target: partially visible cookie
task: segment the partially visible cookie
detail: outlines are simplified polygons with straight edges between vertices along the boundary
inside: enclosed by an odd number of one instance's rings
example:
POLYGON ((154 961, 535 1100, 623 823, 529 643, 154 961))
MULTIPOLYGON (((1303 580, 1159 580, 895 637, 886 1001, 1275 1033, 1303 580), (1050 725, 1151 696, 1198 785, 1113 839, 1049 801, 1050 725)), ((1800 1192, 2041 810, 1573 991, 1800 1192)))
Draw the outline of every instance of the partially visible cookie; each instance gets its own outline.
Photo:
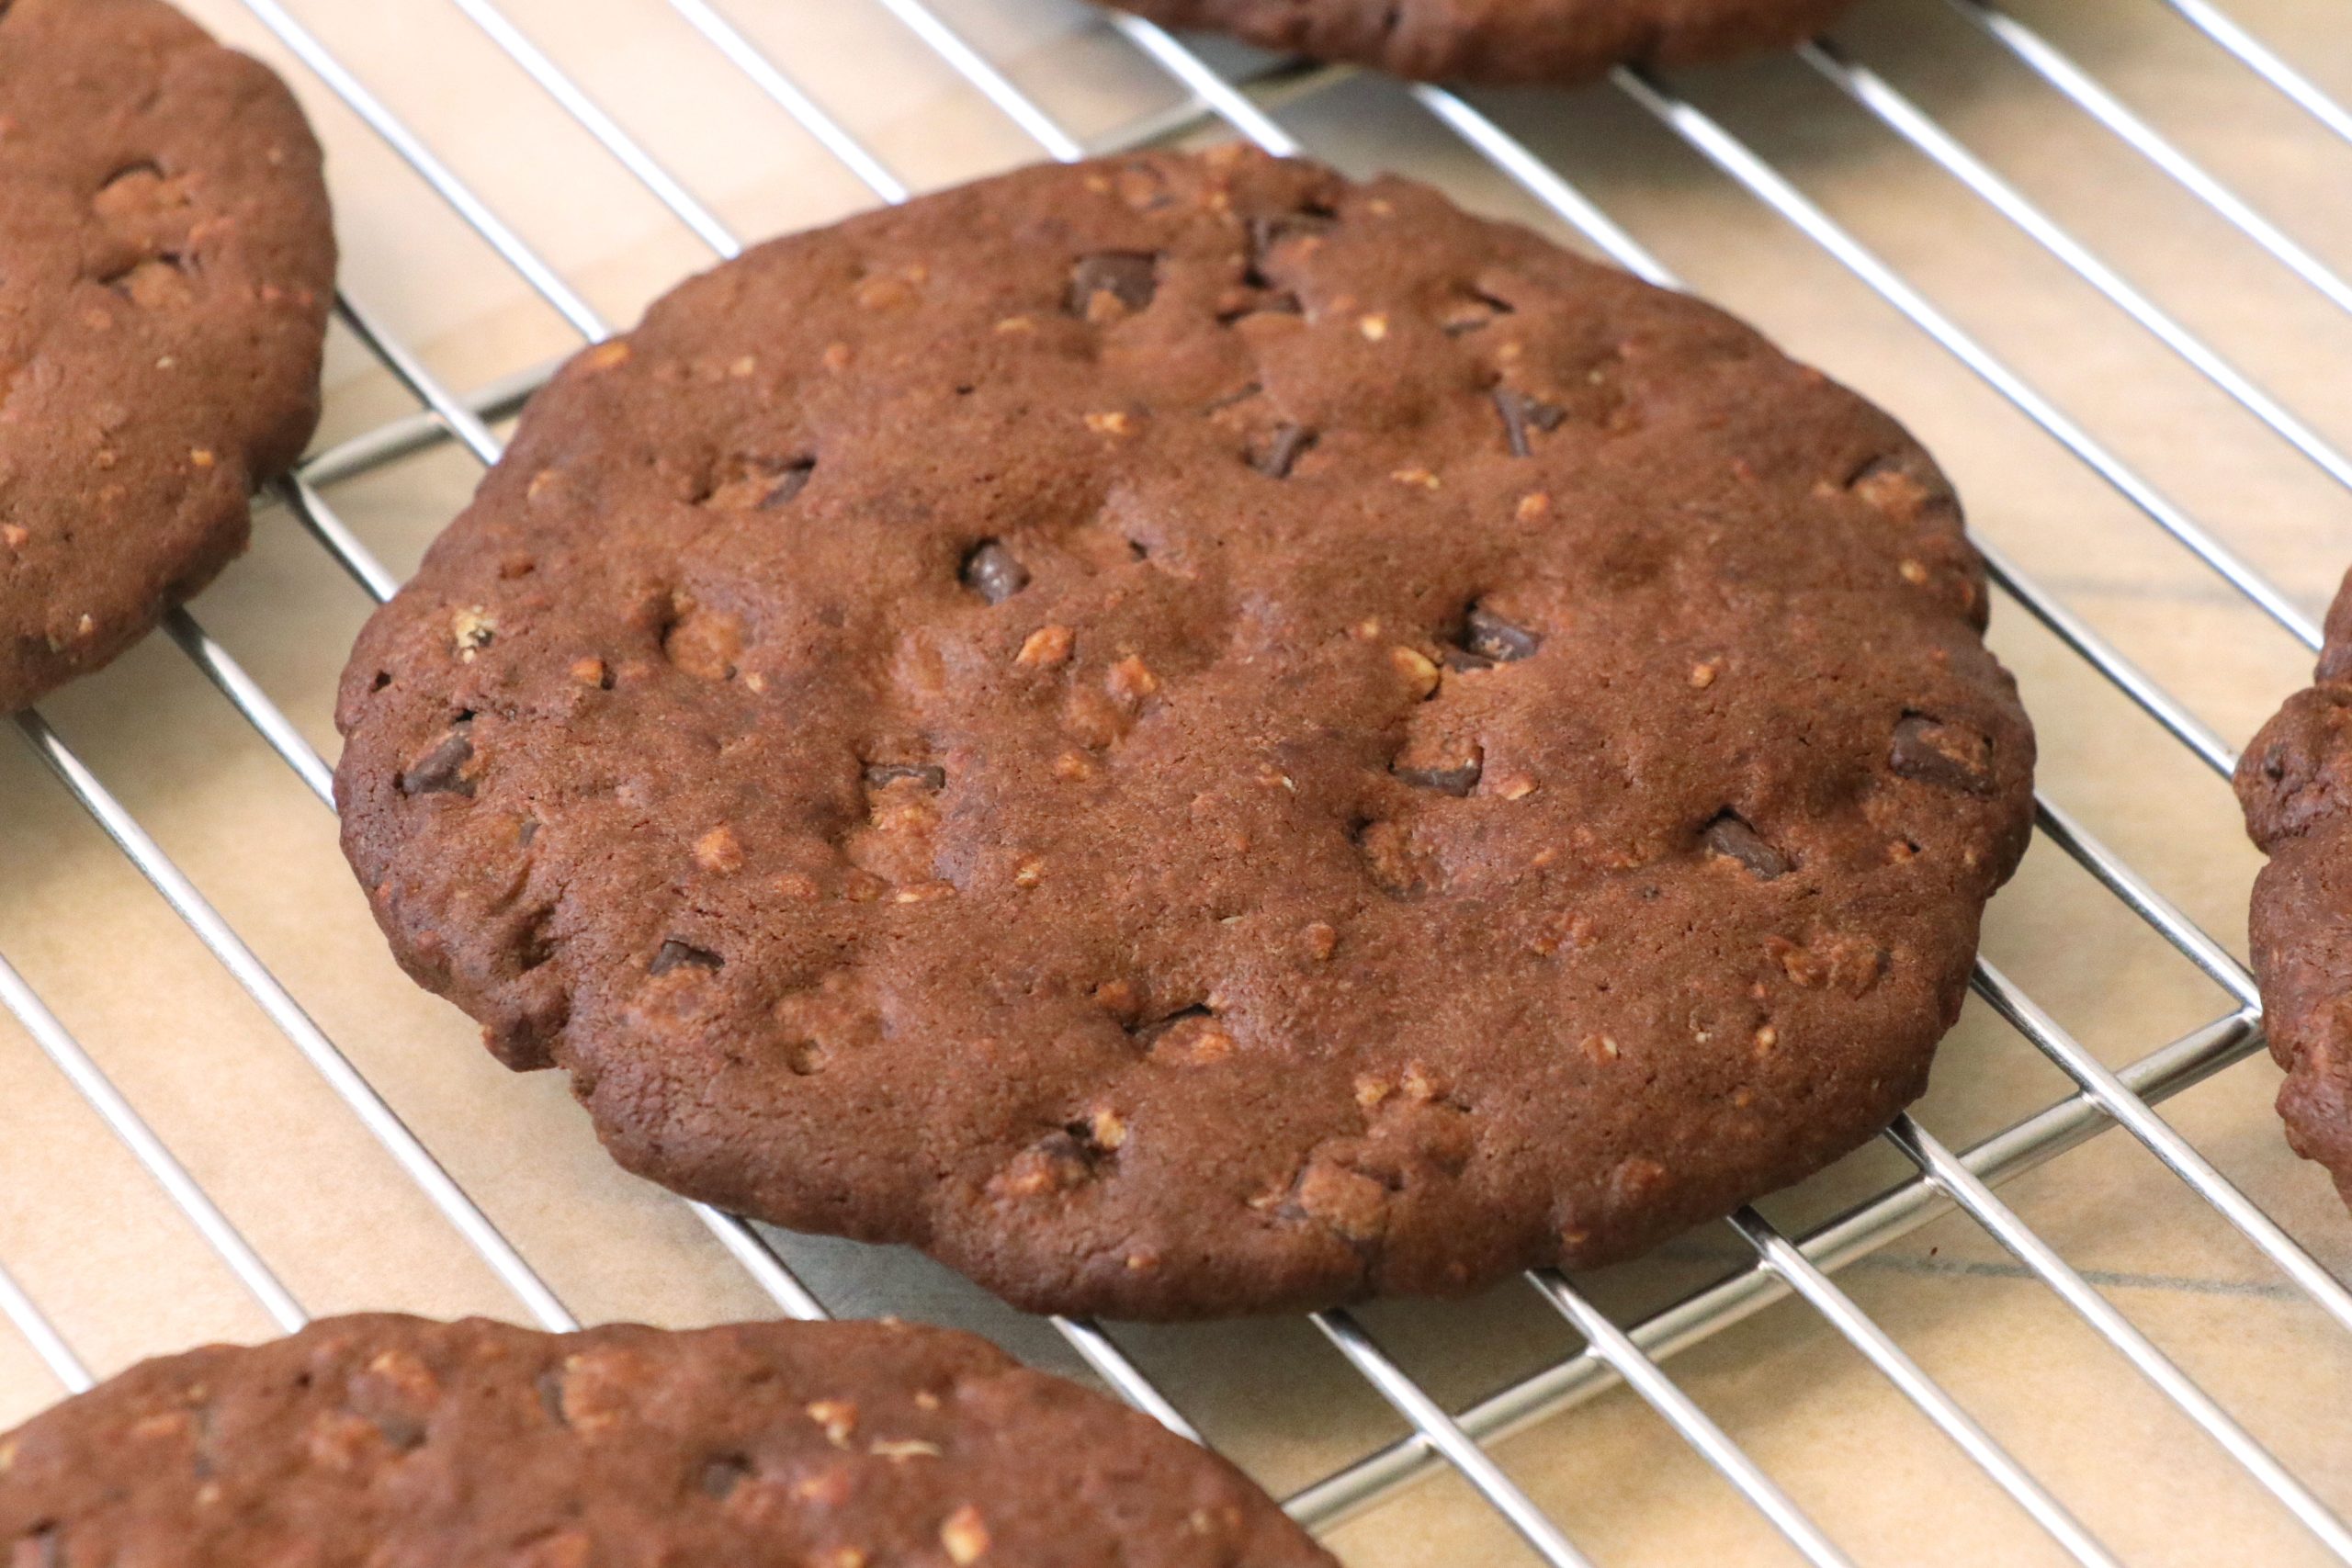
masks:
POLYGON ((289 92, 264 65, 220 47, 161 0, 18 0, 0 6, 0 712, 12 711, 113 659, 243 549, 252 489, 291 465, 314 429, 335 252, 319 149, 289 92))
POLYGON ((1171 27, 1227 31, 1262 48, 1363 64, 1413 79, 1571 84, 1600 75, 1614 65, 1628 62, 1671 66, 1792 46, 1816 33, 1849 7, 1853 0, 1102 0, 1171 27))
POLYGON ((2329 1169, 2347 1203, 2352 1203, 2352 575, 2348 575, 2328 615, 2324 647, 2311 687, 2293 694, 2244 751, 2234 780, 2250 834, 2270 859, 2254 886, 2250 928, 2252 955, 2265 1007, 2265 1025, 2272 1055, 2288 1074, 2277 1100, 2293 1149, 2329 1169))
POLYGON ((982 1339, 900 1324, 755 1324, 675 1334, 623 1325, 558 1337, 489 1322, 366 1316, 332 1320, 258 1348, 219 1347, 146 1363, 0 1438, 0 1562, 20 1568, 164 1564, 177 1568, 650 1568, 656 1563, 727 1568, 1334 1568, 1332 1561, 1232 1466, 1103 1397, 1016 1364, 982 1339))
POLYGON ((1944 477, 1894 422, 1717 310, 1454 208, 1430 189, 1230 150, 1029 170, 763 246, 676 289, 632 333, 577 357, 527 409, 505 461, 358 642, 338 701, 345 847, 402 964, 472 1013, 508 1064, 564 1069, 623 1164, 713 1204, 796 1227, 921 1246, 1026 1308, 1161 1318, 1318 1306, 1377 1292, 1462 1293, 1532 1265, 1612 1262, 1804 1175, 1871 1137, 1917 1092, 1963 998, 1982 908, 2026 843, 2034 743, 2009 680, 1984 646, 1984 580, 1944 477))

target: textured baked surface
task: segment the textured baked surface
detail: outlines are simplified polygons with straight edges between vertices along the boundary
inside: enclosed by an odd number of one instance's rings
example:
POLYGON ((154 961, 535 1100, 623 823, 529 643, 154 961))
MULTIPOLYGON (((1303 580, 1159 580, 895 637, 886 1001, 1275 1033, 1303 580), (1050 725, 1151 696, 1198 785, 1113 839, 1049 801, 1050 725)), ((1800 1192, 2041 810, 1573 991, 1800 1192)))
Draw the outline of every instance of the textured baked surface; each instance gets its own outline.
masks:
POLYGON ((679 1334, 616 1326, 560 1337, 494 1323, 374 1316, 331 1320, 263 1348, 214 1348, 146 1363, 0 1438, 0 1559, 20 1568, 171 1563, 175 1568, 637 1568, 688 1563, 745 1568, 884 1568, 895 1564, 997 1568, 1329 1568, 1331 1561, 1234 1468, 1105 1398, 1015 1364, 982 1339, 894 1324, 760 1324, 679 1334))
POLYGON ((345 848, 402 963, 473 1013, 511 1066, 564 1068, 626 1166, 718 1205, 800 1228, 917 1244, 1026 1307, 1168 1317, 1473 1289, 1523 1265, 1621 1258, 1841 1155, 1916 1095, 1960 1005, 1982 906, 2026 840, 2032 741, 2007 678, 1980 643, 1985 590, 1945 481, 1898 425, 1721 313, 1453 209, 1431 191, 1235 152, 1029 171, 769 245, 678 289, 630 337, 577 358, 528 410, 508 458, 359 643, 340 696, 345 848))
POLYGON ((1365 64, 1411 78, 1498 82, 1580 83, 1623 62, 1672 66, 1792 46, 1820 30, 1850 7, 1853 0, 1102 0, 1171 27, 1224 30, 1263 48, 1365 64))
POLYGON ((159 0, 18 0, 0 6, 0 712, 10 711, 115 657, 243 549, 251 489, 293 463, 316 424, 321 357, 334 268, 334 244, 317 145, 287 88, 260 63, 223 49, 159 0))
POLYGON ((2352 576, 2348 576, 2329 614, 2314 685, 2293 695, 2245 750, 2235 784, 2252 839, 2271 858, 2256 881, 2250 917, 2250 942, 2272 1055, 2288 1073, 2277 1100, 2294 1150, 2328 1168, 2347 1203, 2352 1203, 2352 576))

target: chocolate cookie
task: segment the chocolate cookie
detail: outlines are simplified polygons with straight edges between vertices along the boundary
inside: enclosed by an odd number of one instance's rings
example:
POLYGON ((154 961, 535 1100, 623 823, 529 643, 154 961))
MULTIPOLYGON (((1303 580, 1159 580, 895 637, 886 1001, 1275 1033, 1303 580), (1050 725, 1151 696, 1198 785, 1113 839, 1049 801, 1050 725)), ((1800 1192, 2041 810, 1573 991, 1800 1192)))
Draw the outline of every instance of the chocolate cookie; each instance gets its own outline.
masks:
POLYGON ((0 712, 12 711, 116 657, 243 548, 251 490, 294 462, 318 422, 321 364, 335 251, 318 147, 286 86, 259 62, 223 49, 160 0, 16 0, 0 6, 0 712))
POLYGON ((1262 48, 1364 64, 1407 77, 1504 83, 1575 83, 1596 77, 1622 62, 1672 66, 1792 46, 1824 28, 1849 7, 1853 0, 1101 0, 1169 26, 1227 31, 1262 48))
POLYGON ((2270 860, 2254 885, 2250 926, 2251 947, 2272 1055, 2288 1074, 2277 1100, 2293 1149, 2328 1168, 2347 1204, 2352 1204, 2352 576, 2348 576, 2328 615, 2324 647, 2312 687, 2293 694, 2244 751, 2234 779, 2250 835, 2270 860))
POLYGON ((171 1563, 175 1568, 631 1568, 654 1563, 757 1568, 884 1568, 891 1563, 1024 1568, 1333 1568, 1332 1562, 1235 1469, 1138 1415, 1057 1378, 1022 1369, 986 1342, 963 1334, 893 1324, 762 1324, 676 1334, 624 1326, 557 1337, 492 1323, 369 1316, 331 1320, 260 1348, 218 1347, 147 1363, 0 1438, 0 1560, 22 1568, 171 1563))
POLYGON ((1025 1307, 1168 1317, 1319 1305, 1377 1292, 1463 1292, 1529 1265, 1620 1259, 1844 1154, 1916 1095, 1962 1000, 1982 906, 2026 842, 2032 741, 2007 678, 1981 644, 1986 590, 1946 481, 1896 423, 1716 310, 1454 209, 1432 191, 1231 151, 1026 171, 769 245, 677 289, 631 335, 580 355, 528 409, 509 457, 359 643, 339 698, 345 848, 403 964, 475 1015, 510 1066, 564 1068, 621 1162, 688 1194, 790 1226, 919 1245, 1025 1307))

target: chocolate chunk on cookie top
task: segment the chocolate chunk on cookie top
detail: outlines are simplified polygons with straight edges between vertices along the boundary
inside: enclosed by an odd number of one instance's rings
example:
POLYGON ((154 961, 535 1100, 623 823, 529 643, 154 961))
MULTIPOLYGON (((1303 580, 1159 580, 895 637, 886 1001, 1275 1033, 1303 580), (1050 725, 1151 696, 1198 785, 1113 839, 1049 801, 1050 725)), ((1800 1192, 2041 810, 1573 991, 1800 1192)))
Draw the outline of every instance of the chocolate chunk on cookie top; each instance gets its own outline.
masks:
POLYGON ((2352 1204, 2352 575, 2347 575, 2327 618, 2325 641, 2312 686, 2293 695, 2256 737, 2240 758, 2235 783, 2250 835, 2270 859, 2255 884, 2250 918, 2251 953, 2260 987, 2271 1055, 2288 1073, 2277 1100, 2293 1149, 2327 1168, 2347 1204, 2352 1204))
POLYGON ((318 422, 321 358, 334 265, 334 244, 316 144, 287 88, 263 65, 221 48, 160 0, 18 0, 0 5, 0 713, 29 704, 62 682, 106 663, 203 585, 244 546, 250 491, 292 464, 318 422))
POLYGON ((916 1244, 1029 1307, 1170 1317, 1471 1289, 1529 1264, 1620 1258, 1834 1159, 1915 1096, 1961 1001, 1982 907, 2025 842, 2033 743, 2007 677, 1981 645, 1985 587, 1945 480, 1895 423, 1718 311, 1453 209, 1430 190, 1230 152, 1032 170, 765 246, 676 290, 631 334, 575 359, 528 410, 509 458, 359 643, 340 697, 346 849, 403 964, 474 1014, 508 1064, 565 1069, 620 1161, 686 1193, 795 1227, 916 1244))
POLYGON ((1411 78, 1521 83, 1575 83, 1595 77, 1623 62, 1673 66, 1793 46, 1824 28, 1850 7, 1853 0, 1100 0, 1171 27, 1224 30, 1263 48, 1364 64, 1411 78))
POLYGON ((735 1568, 1333 1568, 1333 1562, 1233 1467, 1105 1398, 1016 1365, 983 1340, 941 1330, 885 1324, 762 1324, 673 1334, 625 1326, 556 1337, 496 1324, 376 1316, 333 1320, 259 1348, 215 1348, 147 1363, 0 1438, 0 1561, 19 1568, 170 1563, 176 1568, 627 1568, 656 1563, 735 1568))

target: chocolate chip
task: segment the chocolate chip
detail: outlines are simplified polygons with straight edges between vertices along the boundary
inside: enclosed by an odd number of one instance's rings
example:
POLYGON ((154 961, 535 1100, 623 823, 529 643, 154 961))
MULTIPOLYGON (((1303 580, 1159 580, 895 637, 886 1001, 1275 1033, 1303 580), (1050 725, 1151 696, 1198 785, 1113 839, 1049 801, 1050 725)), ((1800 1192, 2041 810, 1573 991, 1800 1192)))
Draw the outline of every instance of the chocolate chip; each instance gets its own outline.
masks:
POLYGON ((1541 648, 1542 638, 1538 634, 1510 623, 1475 603, 1466 610, 1459 637, 1459 647, 1474 659, 1491 663, 1513 662, 1530 658, 1541 648))
POLYGON ((961 581, 992 605, 1001 604, 1026 587, 1032 580, 1027 569, 997 539, 984 540, 965 558, 959 572, 961 581))
POLYGON ((1548 433, 1558 428, 1566 417, 1565 409, 1530 397, 1507 387, 1497 387, 1492 398, 1504 423, 1509 446, 1513 457, 1525 458, 1532 455, 1529 431, 1548 433))
POLYGON ((689 966, 715 972, 724 966, 724 960, 715 953, 673 938, 664 941, 649 967, 649 975, 655 976, 663 976, 682 966, 689 966))
POLYGON ((1156 295, 1158 258, 1152 254, 1111 252, 1080 258, 1072 271, 1065 307, 1070 314, 1081 317, 1091 315, 1097 294, 1108 293, 1129 311, 1139 311, 1149 306, 1156 295))
POLYGON ((1942 722, 1922 713, 1905 713, 1894 728, 1889 763, 1896 773, 1923 783, 1978 795, 1989 794, 1992 787, 1992 740, 1964 727, 1942 722))
POLYGON ((424 1422, 407 1415, 393 1413, 379 1413, 369 1417, 391 1448, 400 1453, 411 1453, 423 1447, 426 1438, 427 1429, 424 1422))
POLYGON ((1515 313, 1515 309, 1506 301, 1476 289, 1465 289, 1464 298, 1448 307, 1441 319, 1442 330, 1449 336, 1461 336, 1485 329, 1499 317, 1515 313))
POLYGON ((560 1366, 548 1368, 535 1379, 535 1386, 543 1410, 557 1427, 568 1427, 570 1423, 565 1405, 565 1376, 560 1366))
POLYGON ((1294 423, 1283 423, 1261 440, 1253 444, 1249 457, 1251 467, 1261 474, 1273 479, 1285 479, 1290 476, 1299 457, 1314 446, 1317 438, 1317 433, 1294 423))
POLYGON ((944 770, 937 765, 888 764, 866 764, 863 775, 866 787, 879 789, 895 783, 911 780, 931 790, 944 789, 946 780, 944 770))
POLYGON ((1702 840, 1709 852, 1735 861, 1759 880, 1770 881, 1787 874, 1794 868, 1790 859, 1764 838, 1739 815, 1727 809, 1712 820, 1702 832, 1702 840))
POLYGON ((813 474, 817 459, 808 457, 787 458, 738 454, 717 465, 695 499, 697 504, 726 511, 768 511, 787 504, 805 490, 813 474))
POLYGON ((728 1498, 752 1472, 753 1466, 748 1457, 738 1453, 717 1456, 705 1463, 699 1480, 700 1490, 707 1495, 720 1500, 728 1498))
POLYGON ((1393 775, 1412 786, 1429 789, 1457 797, 1469 795, 1479 782, 1482 773, 1482 761, 1475 758, 1464 764, 1447 768, 1424 768, 1392 765, 1393 775))
POLYGON ((439 743, 399 775, 396 785, 401 794, 410 796, 447 793, 470 798, 476 795, 476 783, 463 772, 476 753, 469 738, 470 720, 459 720, 439 743))
POLYGON ((1334 226, 1335 217, 1328 212, 1309 210, 1273 217, 1253 217, 1248 220, 1250 253, 1246 279, 1252 287, 1268 288, 1272 284, 1262 270, 1272 251, 1292 241, 1323 233, 1334 226))
POLYGON ((1289 291, 1280 291, 1267 294, 1241 307, 1220 311, 1216 319, 1220 325, 1230 326, 1251 316, 1267 314, 1295 316, 1304 316, 1304 306, 1296 294, 1289 291))

